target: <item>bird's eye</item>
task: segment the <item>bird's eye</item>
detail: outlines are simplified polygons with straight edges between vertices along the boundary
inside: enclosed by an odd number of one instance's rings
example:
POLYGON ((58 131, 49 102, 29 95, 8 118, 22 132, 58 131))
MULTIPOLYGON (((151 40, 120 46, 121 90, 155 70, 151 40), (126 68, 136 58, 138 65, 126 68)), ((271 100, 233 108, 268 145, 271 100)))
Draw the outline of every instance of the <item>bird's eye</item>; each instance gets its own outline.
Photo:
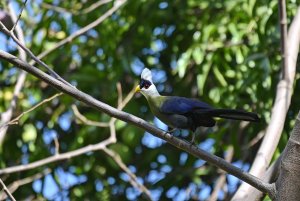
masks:
POLYGON ((140 83, 140 87, 143 88, 148 89, 151 85, 152 83, 150 81, 142 79, 140 83))

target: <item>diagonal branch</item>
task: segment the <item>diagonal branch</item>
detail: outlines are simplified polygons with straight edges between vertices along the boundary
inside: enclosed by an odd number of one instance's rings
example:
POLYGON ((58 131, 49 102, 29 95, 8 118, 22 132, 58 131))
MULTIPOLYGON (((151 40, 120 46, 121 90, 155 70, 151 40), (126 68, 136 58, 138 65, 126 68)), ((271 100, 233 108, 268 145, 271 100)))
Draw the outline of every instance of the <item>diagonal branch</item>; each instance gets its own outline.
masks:
POLYGON ((139 189, 146 195, 148 200, 152 200, 151 195, 148 189, 143 185, 138 182, 136 175, 132 173, 128 167, 124 164, 121 158, 117 153, 112 150, 105 148, 102 150, 113 159, 123 171, 127 173, 130 178, 129 181, 131 184, 133 186, 139 189))
MULTIPOLYGON (((175 137, 170 134, 163 131, 150 124, 144 120, 128 113, 119 110, 110 106, 75 88, 65 84, 59 81, 31 65, 25 62, 10 54, 0 50, 0 58, 1 58, 28 72, 42 80, 58 90, 65 93, 82 102, 92 107, 113 117, 124 121, 132 124, 160 138, 165 140, 172 145, 189 153, 208 162, 213 164, 229 173, 246 182, 265 193, 268 193, 270 197, 274 197, 274 185, 266 183, 234 166, 227 162, 223 159, 198 148, 198 147, 175 137)), ((92 151, 98 148, 102 149, 107 144, 103 144, 97 145, 91 145, 86 147, 92 151)), ((81 153, 86 150, 78 149, 72 155, 81 153)), ((57 160, 56 155, 50 159, 53 161, 57 160)), ((64 158, 70 157, 70 155, 65 155, 64 158)), ((0 174, 6 173, 2 170, 0 174)))
POLYGON ((288 73, 288 66, 287 59, 288 55, 287 44, 288 39, 287 36, 287 23, 286 4, 286 0, 278 0, 279 2, 279 11, 280 23, 281 41, 281 47, 282 65, 283 66, 282 77, 284 77, 285 78, 288 73))
POLYGON ((14 34, 14 33, 6 28, 4 24, 0 21, 0 27, 4 33, 5 33, 11 37, 18 45, 20 47, 37 63, 42 66, 53 76, 57 79, 64 83, 68 85, 70 85, 70 83, 69 83, 62 78, 46 64, 37 57, 35 56, 33 52, 29 49, 20 41, 18 39, 14 34))
POLYGON ((0 177, 0 183, 4 191, 7 195, 12 201, 16 201, 14 197, 12 195, 9 190, 4 183, 0 177))
MULTIPOLYGON (((2 123, 6 123, 10 121, 12 117, 14 109, 16 108, 17 104, 18 97, 20 93, 21 92, 25 82, 27 73, 25 71, 21 71, 17 79, 13 94, 13 99, 12 99, 9 107, 5 112, 1 114, 1 121, 2 123)), ((19 25, 17 24, 18 19, 14 11, 14 10, 13 6, 11 2, 8 3, 8 8, 11 20, 14 22, 13 28, 14 26, 15 31, 19 40, 21 44, 25 44, 25 40, 24 36, 23 31, 19 25)), ((25 51, 19 46, 17 47, 20 57, 23 61, 27 61, 27 57, 25 51)), ((3 141, 7 131, 7 127, 1 130, 0 131, 0 145, 1 145, 3 141)), ((21 12, 19 16, 20 16, 22 12, 21 12)))
POLYGON ((79 10, 72 11, 74 10, 68 10, 64 8, 49 4, 44 2, 41 4, 43 8, 50 9, 59 13, 61 13, 65 14, 66 12, 74 15, 78 15, 87 14, 93 11, 99 7, 112 1, 113 0, 100 0, 92 4, 88 7, 83 9, 84 10, 77 11, 79 10))
POLYGON ((104 21, 104 20, 110 16, 122 6, 126 1, 127 0, 117 0, 116 2, 115 0, 114 6, 105 13, 95 21, 80 29, 73 34, 64 39, 56 44, 56 45, 40 54, 39 56, 38 54, 38 58, 41 58, 47 55, 55 50, 60 47, 70 42, 79 36, 94 28, 104 21))
POLYGON ((21 117, 30 112, 34 110, 44 104, 56 98, 57 97, 61 96, 64 93, 58 93, 54 95, 49 98, 45 99, 32 107, 26 111, 21 113, 21 114, 12 120, 2 125, 0 125, 0 131, 10 125, 17 124, 18 124, 21 117))
MULTIPOLYGON (((219 191, 221 190, 224 185, 225 183, 226 185, 226 176, 225 172, 222 172, 218 179, 217 179, 213 192, 211 194, 209 199, 206 200, 211 201, 215 201, 217 200, 219 191)), ((231 161, 233 157, 234 151, 233 146, 230 146, 227 151, 227 153, 225 157, 225 159, 227 162, 231 162, 231 161)))
POLYGON ((15 29, 20 19, 22 14, 27 2, 27 0, 25 0, 22 7, 21 6, 21 10, 19 14, 19 15, 15 21, 13 26, 11 30, 12 33, 15 29))
POLYGON ((43 159, 27 164, 15 166, 2 169, 0 169, 0 175, 7 174, 11 174, 11 173, 24 171, 32 169, 51 163, 55 162, 69 159, 80 155, 99 150, 103 150, 103 148, 107 145, 107 141, 102 141, 104 142, 96 143, 98 144, 89 145, 73 151, 71 151, 64 153, 59 153, 55 155, 51 156, 47 158, 43 159))
MULTIPOLYGON (((25 185, 41 178, 50 173, 51 171, 50 169, 46 169, 42 172, 40 172, 31 176, 15 181, 12 183, 7 186, 9 187, 7 187, 10 192, 13 193, 21 186, 25 185)), ((8 196, 3 194, 1 195, 0 196, 0 200, 6 200, 8 196)))
POLYGON ((109 125, 109 123, 107 122, 101 122, 93 121, 88 119, 83 115, 80 113, 76 105, 74 103, 71 107, 73 111, 73 112, 77 119, 78 119, 83 123, 87 125, 99 127, 108 127, 109 125))

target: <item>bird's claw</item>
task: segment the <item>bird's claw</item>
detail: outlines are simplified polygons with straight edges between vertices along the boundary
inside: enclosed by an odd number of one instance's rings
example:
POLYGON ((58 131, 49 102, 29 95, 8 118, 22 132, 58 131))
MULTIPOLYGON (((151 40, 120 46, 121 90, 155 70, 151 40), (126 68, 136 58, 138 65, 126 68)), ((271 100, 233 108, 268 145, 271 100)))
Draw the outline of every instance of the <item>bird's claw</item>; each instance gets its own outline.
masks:
POLYGON ((166 131, 171 134, 178 129, 176 128, 171 128, 173 129, 166 131))
POLYGON ((197 133, 193 132, 192 139, 190 142, 191 147, 192 145, 196 145, 195 140, 196 134, 197 133))

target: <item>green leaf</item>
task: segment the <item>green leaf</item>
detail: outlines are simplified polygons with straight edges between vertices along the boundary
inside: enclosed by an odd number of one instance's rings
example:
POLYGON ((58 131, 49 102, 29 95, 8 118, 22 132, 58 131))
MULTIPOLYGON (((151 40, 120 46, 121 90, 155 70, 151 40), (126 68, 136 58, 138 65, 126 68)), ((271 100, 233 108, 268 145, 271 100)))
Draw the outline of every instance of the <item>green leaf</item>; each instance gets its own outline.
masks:
POLYGON ((127 124, 126 122, 119 120, 117 120, 115 126, 117 131, 118 130, 119 130, 125 127, 127 124))
POLYGON ((233 70, 230 69, 226 71, 226 74, 225 72, 226 77, 230 78, 234 78, 236 74, 237 73, 233 70))
POLYGON ((178 70, 178 74, 180 78, 184 77, 186 70, 187 67, 190 60, 189 60, 191 56, 192 51, 191 50, 190 48, 189 50, 183 53, 179 59, 177 63, 178 70))
POLYGON ((36 149, 36 147, 34 143, 33 142, 32 140, 30 143, 29 141, 29 148, 30 152, 34 152, 36 149))
POLYGON ((193 51, 192 55, 194 60, 197 65, 201 64, 203 62, 204 58, 204 53, 201 49, 200 47, 196 47, 193 51))
POLYGON ((218 103, 220 100, 220 92, 219 88, 213 88, 209 93, 209 97, 212 101, 213 99, 213 102, 218 103))
POLYGON ((24 130, 22 136, 23 141, 26 142, 35 141, 37 136, 37 132, 35 127, 31 124, 27 124, 25 125, 24 126, 24 130))
POLYGON ((222 86, 222 87, 226 87, 227 85, 227 83, 224 77, 217 67, 214 67, 213 69, 214 75, 215 75, 217 79, 220 83, 222 86))
POLYGON ((204 91, 204 87, 206 80, 208 76, 209 71, 211 67, 211 64, 209 63, 207 64, 206 64, 202 66, 203 72, 202 74, 198 74, 197 77, 197 84, 200 96, 201 95, 203 95, 204 91))

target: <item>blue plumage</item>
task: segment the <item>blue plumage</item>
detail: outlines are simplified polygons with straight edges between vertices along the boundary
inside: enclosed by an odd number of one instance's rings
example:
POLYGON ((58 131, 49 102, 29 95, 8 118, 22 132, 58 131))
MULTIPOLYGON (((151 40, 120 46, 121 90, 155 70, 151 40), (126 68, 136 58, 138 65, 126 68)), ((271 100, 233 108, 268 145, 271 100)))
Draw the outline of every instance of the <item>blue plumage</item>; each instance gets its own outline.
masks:
POLYGON ((165 100, 160 109, 161 112, 169 114, 183 114, 188 113, 195 110, 199 110, 203 109, 204 110, 208 109, 212 109, 212 107, 206 103, 199 101, 200 100, 191 99, 183 97, 171 96, 173 97, 169 97, 165 100))

